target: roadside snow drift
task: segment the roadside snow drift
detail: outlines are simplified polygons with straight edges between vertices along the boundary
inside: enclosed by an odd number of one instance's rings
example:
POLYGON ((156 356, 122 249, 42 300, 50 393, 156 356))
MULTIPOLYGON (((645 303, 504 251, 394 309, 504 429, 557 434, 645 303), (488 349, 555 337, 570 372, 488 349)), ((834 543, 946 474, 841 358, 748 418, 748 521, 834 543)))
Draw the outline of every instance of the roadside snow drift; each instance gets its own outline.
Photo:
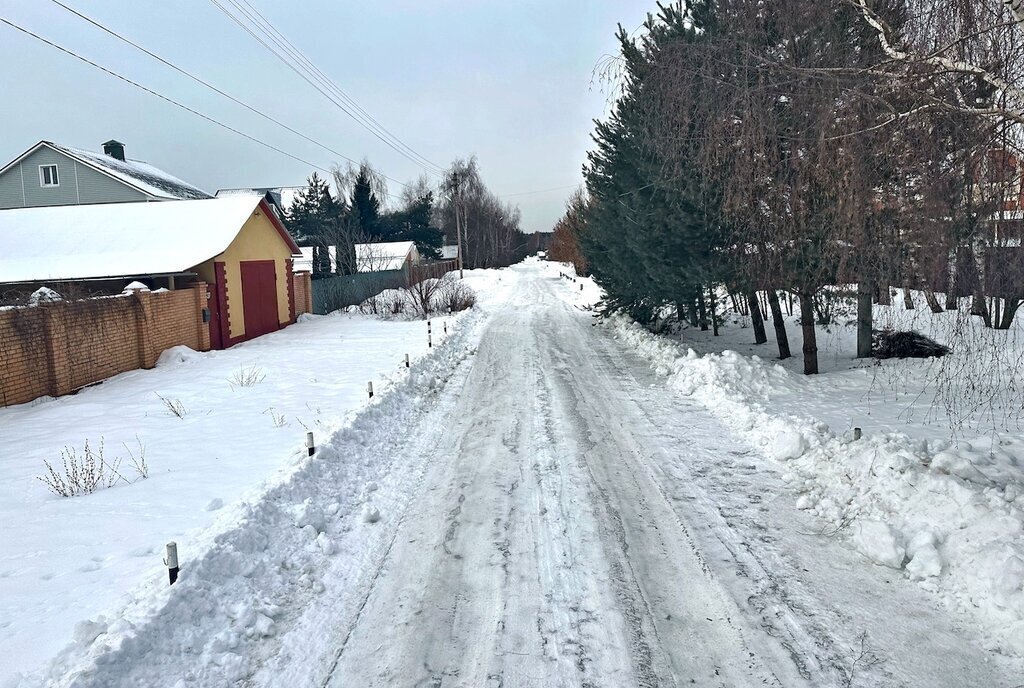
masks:
POLYGON ((141 652, 171 625, 184 632, 204 618, 224 623, 225 635, 214 647, 196 648, 180 637, 180 651, 201 652, 228 677, 243 670, 231 665, 231 646, 274 631, 279 612, 270 600, 246 600, 244 582, 249 576, 280 577, 280 585, 317 587, 302 571, 309 557, 335 555, 337 528, 357 530, 387 523, 385 480, 391 457, 376 455, 366 447, 401 433, 403 413, 413 413, 471 349, 472 332, 485 319, 488 304, 503 299, 515 277, 495 271, 467 271, 465 282, 478 292, 478 307, 455 316, 433 319, 433 348, 428 348, 426 321, 386 321, 347 313, 303 317, 298 324, 225 351, 198 353, 182 347, 166 350, 155 370, 127 372, 71 396, 0 409, 0 465, 6 480, 0 485, 0 520, 4 525, 4 547, 0 554, 0 686, 42 684, 39 666, 69 645, 46 675, 54 679, 84 670, 83 677, 121 653, 141 652), (61 499, 36 478, 45 474, 44 460, 60 470, 62 449, 82 453, 86 439, 94 451, 102 441, 107 462, 122 457, 120 471, 132 479, 87 495, 61 499), (287 501, 320 483, 334 492, 328 513, 287 501), (164 543, 177 540, 182 569, 180 582, 168 590, 162 559, 164 543), (272 536, 284 538, 279 559, 258 561, 247 555, 263 553, 272 536), (131 473, 129 450, 138 456, 144 447, 149 478, 131 473), (309 462, 303 444, 308 429, 322 450, 309 462), (239 590, 229 599, 218 586, 227 580, 239 590), (373 381, 375 397, 368 401, 366 384, 373 381), (405 369, 404 354, 411 354, 412 369, 405 369))
MULTIPOLYGON (((956 446, 941 437, 941 429, 916 427, 916 437, 900 432, 867 433, 855 442, 851 427, 837 431, 816 417, 787 413, 789 406, 813 415, 820 388, 836 393, 827 377, 808 378, 757 357, 729 351, 702 354, 652 334, 622 316, 609 323, 620 338, 668 378, 671 388, 700 402, 726 424, 787 468, 785 479, 797 495, 797 506, 818 517, 821 535, 842 537, 874 564, 892 568, 935 593, 979 624, 991 649, 1024 656, 1024 437, 1010 433, 961 441, 956 446)), ((847 403, 847 418, 854 417, 873 380, 865 372, 851 371, 862 382, 829 401, 839 408, 847 403)), ((888 414, 898 416, 901 406, 893 402, 888 414)))

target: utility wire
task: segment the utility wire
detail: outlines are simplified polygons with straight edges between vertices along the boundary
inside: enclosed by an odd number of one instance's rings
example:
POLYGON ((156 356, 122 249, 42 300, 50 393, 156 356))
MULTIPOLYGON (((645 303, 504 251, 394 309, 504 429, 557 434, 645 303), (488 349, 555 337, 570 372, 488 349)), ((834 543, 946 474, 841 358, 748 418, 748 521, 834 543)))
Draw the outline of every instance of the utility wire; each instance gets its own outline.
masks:
POLYGON ((258 144, 292 159, 330 174, 330 170, 295 155, 213 118, 137 82, 76 53, 25 28, 1 16, 0 22, 9 26, 14 29, 120 80, 205 120, 258 144))
MULTIPOLYGON (((239 105, 259 116, 279 126, 315 145, 355 165, 360 163, 323 143, 310 137, 239 99, 180 67, 111 29, 106 26, 58 0, 50 0, 55 4, 110 35, 142 52, 170 68, 239 105)), ((404 187, 409 185, 385 175, 386 178, 404 187)))
POLYGON ((351 106, 346 104, 344 95, 339 88, 323 76, 319 77, 303 64, 302 60, 310 64, 309 59, 295 57, 285 44, 287 39, 275 37, 276 30, 271 26, 260 21, 257 17, 233 0, 228 0, 244 19, 234 13, 218 0, 210 0, 220 11, 343 112, 388 146, 428 172, 437 175, 442 168, 419 155, 387 130, 368 122, 352 111, 351 106), (250 23, 267 38, 262 37, 249 25, 250 23), (277 45, 271 45, 267 40, 277 45), (409 152, 402 148, 408 148, 409 152))
POLYGON ((247 15, 252 21, 253 15, 260 20, 264 31, 273 38, 276 37, 276 42, 281 45, 323 84, 344 100, 376 127, 403 148, 427 165, 443 172, 444 168, 434 163, 393 134, 379 121, 359 104, 355 99, 351 97, 323 72, 303 53, 282 34, 273 25, 264 15, 247 0, 228 0, 245 13, 245 9, 239 5, 239 1, 252 13, 247 15))

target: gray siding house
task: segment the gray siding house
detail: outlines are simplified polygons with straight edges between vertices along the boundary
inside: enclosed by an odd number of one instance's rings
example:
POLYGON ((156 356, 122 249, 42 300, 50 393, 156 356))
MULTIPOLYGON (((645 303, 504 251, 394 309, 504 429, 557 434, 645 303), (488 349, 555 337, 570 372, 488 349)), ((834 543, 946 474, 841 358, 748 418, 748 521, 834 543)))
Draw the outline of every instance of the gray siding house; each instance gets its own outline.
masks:
POLYGON ((124 144, 113 140, 103 144, 104 153, 97 153, 63 146, 47 141, 41 141, 0 170, 0 210, 16 208, 173 200, 207 199, 213 196, 144 162, 125 159, 124 144))

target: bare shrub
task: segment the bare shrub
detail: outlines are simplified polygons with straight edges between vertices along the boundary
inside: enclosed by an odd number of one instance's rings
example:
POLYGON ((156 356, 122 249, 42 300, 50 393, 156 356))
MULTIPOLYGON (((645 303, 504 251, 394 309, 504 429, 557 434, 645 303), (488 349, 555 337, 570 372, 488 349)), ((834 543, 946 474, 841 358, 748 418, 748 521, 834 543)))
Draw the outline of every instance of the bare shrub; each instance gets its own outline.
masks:
POLYGON ((140 439, 136 435, 136 442, 138 446, 138 455, 125 443, 123 445, 129 457, 129 461, 139 479, 145 479, 149 477, 149 469, 146 457, 146 449, 140 439))
POLYGON ((469 309, 475 305, 476 297, 475 291, 463 282, 456 279, 451 275, 447 275, 440 280, 436 292, 435 307, 443 312, 457 312, 469 309))
POLYGON ((179 418, 183 418, 188 414, 188 410, 179 399, 169 399, 157 393, 158 398, 162 401, 169 413, 179 418))
POLYGON ((397 316, 405 313, 409 304, 407 296, 404 292, 393 290, 385 290, 363 301, 359 306, 360 313, 384 316, 397 316))
POLYGON ((264 412, 264 416, 269 414, 275 427, 279 428, 286 427, 288 423, 283 413, 278 413, 274 407, 270 407, 264 412))
POLYGON ((103 456, 103 444, 101 439, 99 451, 93 452, 87 440, 81 457, 74 448, 66 447, 61 453, 63 471, 56 470, 49 461, 43 461, 48 473, 44 476, 37 476, 53 493, 63 497, 70 497, 94 492, 105 484, 106 465, 103 456))
POLYGON ((266 376, 262 369, 254 364, 248 367, 243 367, 229 378, 229 383, 233 389, 235 386, 242 387, 251 387, 263 381, 266 376))
POLYGON ((405 288, 409 301, 417 315, 426 316, 433 312, 434 308, 434 298, 437 291, 442 280, 434 279, 425 279, 410 285, 405 288))
POLYGON ((120 482, 130 484, 136 480, 148 478, 149 471, 145 456, 145 447, 136 436, 138 444, 138 456, 126 445, 131 464, 138 477, 134 480, 128 480, 120 471, 122 460, 120 456, 109 460, 104 456, 104 442, 101 437, 98 449, 94 450, 86 439, 81 455, 72 447, 65 447, 61 452, 61 467, 55 468, 49 461, 43 460, 46 471, 45 475, 36 477, 53 493, 62 497, 70 497, 94 493, 101 488, 109 488, 120 482))

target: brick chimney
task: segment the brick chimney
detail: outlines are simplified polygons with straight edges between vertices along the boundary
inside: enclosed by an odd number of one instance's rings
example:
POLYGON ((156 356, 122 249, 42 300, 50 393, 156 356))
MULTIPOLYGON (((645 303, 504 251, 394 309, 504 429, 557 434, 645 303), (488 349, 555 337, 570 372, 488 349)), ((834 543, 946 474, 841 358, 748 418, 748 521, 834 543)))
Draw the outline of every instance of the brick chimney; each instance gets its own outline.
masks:
POLYGON ((115 140, 111 140, 103 144, 103 150, 105 154, 113 158, 121 161, 125 161, 125 153, 124 144, 115 140))

